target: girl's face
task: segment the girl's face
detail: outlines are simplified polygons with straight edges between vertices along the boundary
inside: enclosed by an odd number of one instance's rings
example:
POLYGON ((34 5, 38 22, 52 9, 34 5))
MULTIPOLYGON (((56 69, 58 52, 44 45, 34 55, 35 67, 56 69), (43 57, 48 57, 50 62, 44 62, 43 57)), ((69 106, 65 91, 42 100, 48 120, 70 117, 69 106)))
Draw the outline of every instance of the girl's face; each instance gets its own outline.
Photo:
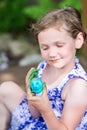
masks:
POLYGON ((42 56, 47 62, 48 64, 58 68, 62 68, 67 65, 72 65, 73 62, 74 64, 75 58, 76 49, 75 46, 75 39, 72 38, 67 31, 66 31, 62 28, 59 30, 58 30, 55 28, 51 28, 47 29, 43 31, 38 34, 38 39, 41 52, 42 56))

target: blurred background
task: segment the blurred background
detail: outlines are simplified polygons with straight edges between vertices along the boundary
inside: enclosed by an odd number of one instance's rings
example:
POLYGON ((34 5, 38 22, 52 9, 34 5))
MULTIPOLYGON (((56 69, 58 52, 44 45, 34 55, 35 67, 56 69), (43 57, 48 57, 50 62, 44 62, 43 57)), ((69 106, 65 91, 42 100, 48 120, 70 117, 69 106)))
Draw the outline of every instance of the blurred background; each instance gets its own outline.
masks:
MULTIPOLYGON (((85 27, 86 29, 87 27, 87 9, 86 4, 87 6, 87 0, 77 0, 79 1, 73 0, 0 0, 0 82, 11 80, 16 82, 17 83, 24 89, 25 85, 25 77, 28 70, 32 67, 36 67, 38 63, 42 60, 39 49, 38 44, 35 40, 34 36, 33 35, 31 31, 30 33, 30 26, 31 24, 36 22, 47 12, 53 9, 54 9, 66 6, 72 6, 76 8, 81 12, 82 16, 82 20, 85 27)), ((87 46, 86 44, 78 54, 81 63, 84 67, 87 72, 87 46)))

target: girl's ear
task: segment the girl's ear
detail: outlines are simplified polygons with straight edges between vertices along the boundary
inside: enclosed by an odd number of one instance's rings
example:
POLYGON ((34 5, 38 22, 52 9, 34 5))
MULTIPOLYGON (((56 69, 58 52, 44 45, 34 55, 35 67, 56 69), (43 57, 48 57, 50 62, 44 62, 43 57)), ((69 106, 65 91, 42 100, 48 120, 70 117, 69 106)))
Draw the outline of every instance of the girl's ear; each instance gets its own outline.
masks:
POLYGON ((76 40, 75 41, 75 47, 76 49, 80 49, 82 46, 84 42, 83 33, 81 31, 77 36, 76 40))

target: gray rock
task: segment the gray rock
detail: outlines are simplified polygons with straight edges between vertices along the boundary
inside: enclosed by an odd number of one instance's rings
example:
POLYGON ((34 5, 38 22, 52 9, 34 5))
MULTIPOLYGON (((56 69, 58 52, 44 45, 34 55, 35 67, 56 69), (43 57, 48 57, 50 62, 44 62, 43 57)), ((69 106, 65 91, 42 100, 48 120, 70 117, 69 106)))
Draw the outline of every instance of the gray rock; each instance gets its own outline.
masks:
POLYGON ((20 65, 18 66, 25 66, 35 64, 37 64, 43 60, 40 54, 31 54, 33 55, 28 55, 24 57, 24 58, 20 60, 18 64, 20 65))

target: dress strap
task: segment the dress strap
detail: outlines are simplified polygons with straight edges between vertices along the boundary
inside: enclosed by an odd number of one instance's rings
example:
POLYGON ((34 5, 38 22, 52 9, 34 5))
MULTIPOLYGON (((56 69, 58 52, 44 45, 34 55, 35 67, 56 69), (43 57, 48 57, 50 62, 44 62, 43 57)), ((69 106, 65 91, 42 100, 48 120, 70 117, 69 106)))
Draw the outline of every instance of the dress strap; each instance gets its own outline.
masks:
POLYGON ((38 70, 38 77, 41 78, 44 70, 47 64, 47 62, 46 61, 42 61, 38 66, 37 68, 38 70))

